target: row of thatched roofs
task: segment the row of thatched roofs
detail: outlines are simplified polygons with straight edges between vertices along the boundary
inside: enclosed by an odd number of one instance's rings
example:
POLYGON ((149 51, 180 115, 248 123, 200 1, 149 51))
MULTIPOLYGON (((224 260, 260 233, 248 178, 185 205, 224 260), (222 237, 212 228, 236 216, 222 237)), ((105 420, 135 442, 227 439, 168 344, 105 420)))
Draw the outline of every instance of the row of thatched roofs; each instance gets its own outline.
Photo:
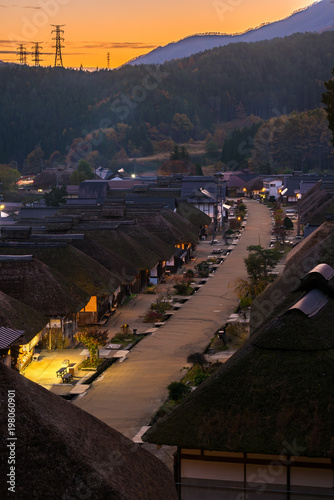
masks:
MULTIPOLYGON (((130 207, 126 209, 119 204, 117 215, 111 218, 111 212, 117 210, 116 206, 61 207, 53 217, 39 217, 38 210, 34 210, 34 217, 23 212, 23 218, 15 225, 1 227, 0 254, 0 325, 20 330, 24 329, 28 341, 46 325, 49 317, 59 317, 80 311, 87 303, 91 296, 107 297, 112 295, 120 285, 128 285, 137 277, 140 271, 152 269, 159 261, 170 259, 174 255, 175 245, 185 243, 195 244, 198 239, 198 228, 183 216, 194 217, 199 211, 191 206, 184 208, 183 215, 161 207, 130 207)), ((208 222, 208 217, 199 213, 199 220, 208 222)))
MULTIPOLYGON (((183 207, 186 213, 182 215, 160 208, 122 211, 121 218, 110 221, 110 212, 104 217, 101 213, 102 209, 81 207, 70 210, 65 207, 50 220, 36 217, 24 220, 13 226, 3 226, 1 230, 0 257, 0 326, 22 330, 28 340, 44 327, 49 317, 78 311, 86 304, 91 295, 111 295, 120 284, 131 283, 141 270, 150 269, 160 261, 172 258, 176 244, 197 242, 199 230, 184 215, 194 218, 195 210, 191 207, 183 207)), ((37 498, 78 498, 144 500, 176 500, 177 496, 172 475, 160 461, 125 437, 99 420, 27 379, 0 363, 0 471, 2 479, 0 483, 0 498, 7 498, 9 485, 8 443, 15 442, 9 440, 7 407, 9 390, 16 400, 15 444, 15 499, 37 498)), ((198 214, 198 221, 210 222, 203 214, 198 214)))
POLYGON ((155 424, 144 436, 144 440, 159 444, 177 445, 182 448, 280 455, 284 447, 281 443, 297 443, 302 455, 312 457, 334 457, 334 284, 334 223, 325 223, 291 252, 283 274, 253 303, 251 314, 251 336, 245 345, 225 363, 219 371, 202 384, 192 393, 169 415, 155 424))

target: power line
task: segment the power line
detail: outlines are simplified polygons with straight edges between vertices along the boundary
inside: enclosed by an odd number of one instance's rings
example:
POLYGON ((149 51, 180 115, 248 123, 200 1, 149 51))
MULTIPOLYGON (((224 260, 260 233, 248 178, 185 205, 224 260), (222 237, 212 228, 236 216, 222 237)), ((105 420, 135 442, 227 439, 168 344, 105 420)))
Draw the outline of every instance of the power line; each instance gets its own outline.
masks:
POLYGON ((63 67, 63 65, 61 49, 65 47, 60 43, 64 41, 64 38, 60 35, 64 34, 64 30, 60 28, 66 25, 50 25, 55 27, 55 29, 50 33, 55 33, 56 37, 51 39, 56 41, 56 45, 52 48, 56 48, 55 61, 54 67, 59 66, 63 67))
POLYGON ((18 55, 20 64, 25 65, 23 64, 27 64, 27 55, 26 48, 23 44, 19 44, 18 49, 18 55))
POLYGON ((34 44, 32 48, 32 53, 34 65, 37 67, 40 66, 41 59, 40 58, 40 49, 42 49, 42 47, 40 45, 41 42, 33 42, 34 44))
POLYGON ((107 67, 109 70, 110 66, 110 54, 108 51, 107 56, 107 67))

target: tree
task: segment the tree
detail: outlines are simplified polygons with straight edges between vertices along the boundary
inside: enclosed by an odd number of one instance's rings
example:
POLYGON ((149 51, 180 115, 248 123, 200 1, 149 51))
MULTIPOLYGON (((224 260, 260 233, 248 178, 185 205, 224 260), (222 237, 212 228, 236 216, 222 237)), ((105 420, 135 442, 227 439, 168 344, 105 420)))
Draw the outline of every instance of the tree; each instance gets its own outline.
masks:
POLYGON ((52 187, 50 192, 44 194, 44 199, 47 206, 59 206, 65 203, 67 194, 67 190, 65 185, 60 188, 61 187, 52 187))
POLYGON ((38 146, 29 154, 28 155, 23 168, 23 174, 26 175, 35 175, 41 172, 43 167, 43 165, 44 151, 38 146))
POLYGON ((170 383, 167 388, 169 392, 169 398, 177 402, 178 402, 186 396, 190 391, 190 387, 181 382, 177 382, 175 381, 171 383, 170 383))
POLYGON ((90 328, 86 328, 80 331, 74 336, 76 340, 83 343, 88 350, 89 350, 91 362, 95 362, 98 358, 98 347, 106 345, 108 338, 108 330, 101 331, 94 327, 90 328))
POLYGON ((247 250, 250 252, 248 257, 244 259, 248 275, 253 282, 262 281, 267 281, 269 272, 277 265, 281 258, 281 255, 279 251, 275 249, 265 249, 260 245, 247 246, 247 250))
MULTIPOLYGON (((322 101, 326 106, 326 110, 328 117, 329 129, 331 130, 332 134, 332 142, 334 146, 334 80, 332 77, 332 79, 324 83, 327 90, 327 92, 322 95, 322 101)), ((332 72, 333 78, 334 76, 334 68, 332 72)))
POLYGON ((186 114, 175 113, 172 122, 171 128, 176 141, 181 142, 188 141, 191 135, 193 128, 193 126, 190 120, 186 114))
POLYGON ((10 190, 13 186, 15 186, 17 182, 20 178, 20 174, 18 170, 12 168, 8 165, 0 165, 0 186, 2 187, 2 191, 6 191, 10 190))
POLYGON ((71 176, 71 180, 74 184, 78 184, 83 181, 85 180, 92 179, 94 178, 94 174, 90 165, 86 160, 81 159, 78 164, 78 168, 75 170, 71 176))
POLYGON ((255 298, 265 289, 267 285, 267 281, 256 281, 256 282, 240 278, 235 281, 235 287, 234 291, 235 291, 240 301, 241 308, 245 308, 249 307, 255 298))
POLYGON ((284 228, 288 230, 293 229, 294 226, 292 220, 288 217, 286 216, 284 219, 283 223, 284 227, 284 228))
POLYGON ((203 353, 195 352, 197 353, 190 354, 187 358, 187 362, 192 364, 194 365, 198 364, 202 369, 206 364, 207 366, 207 361, 204 354, 203 353))

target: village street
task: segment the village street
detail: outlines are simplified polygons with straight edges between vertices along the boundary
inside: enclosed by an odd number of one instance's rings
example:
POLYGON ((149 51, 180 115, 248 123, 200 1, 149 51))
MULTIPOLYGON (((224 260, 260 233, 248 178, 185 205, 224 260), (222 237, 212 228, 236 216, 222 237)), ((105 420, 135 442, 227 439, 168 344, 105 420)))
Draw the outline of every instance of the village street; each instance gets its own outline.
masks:
MULTIPOLYGON (((247 255, 247 246, 260 244, 268 249, 271 230, 271 216, 267 207, 252 200, 246 200, 248 211, 248 222, 239 242, 224 263, 220 265, 215 273, 201 289, 195 294, 163 325, 133 348, 124 362, 114 364, 95 381, 85 395, 74 400, 74 404, 95 416, 132 439, 143 426, 147 426, 151 418, 167 397, 167 386, 172 381, 181 379, 185 372, 183 368, 187 365, 186 359, 189 354, 204 351, 214 334, 226 321, 237 305, 238 300, 233 290, 235 279, 247 277, 243 260, 247 255)), ((110 319, 107 326, 110 330, 119 331, 122 324, 127 323, 132 327, 144 332, 149 326, 141 320, 155 296, 142 294, 122 309, 120 315, 110 319)), ((195 255, 209 255, 212 249, 210 241, 200 242, 195 255)), ((222 242, 218 241, 218 246, 222 246, 222 242)))

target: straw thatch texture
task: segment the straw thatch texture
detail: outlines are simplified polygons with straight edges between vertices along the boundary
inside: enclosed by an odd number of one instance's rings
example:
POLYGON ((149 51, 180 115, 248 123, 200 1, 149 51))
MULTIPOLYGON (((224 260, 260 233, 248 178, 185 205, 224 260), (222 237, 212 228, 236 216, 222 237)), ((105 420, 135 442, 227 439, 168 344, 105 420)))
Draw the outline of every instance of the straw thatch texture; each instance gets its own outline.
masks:
POLYGON ((9 470, 7 462, 8 452, 8 420, 7 416, 8 390, 15 391, 16 411, 15 433, 17 438, 16 444, 16 493, 12 496, 19 500, 36 499, 87 498, 94 500, 108 499, 113 500, 176 500, 177 497, 171 474, 161 462, 128 439, 96 418, 4 366, 0 362, 0 469, 2 480, 0 486, 0 498, 8 498, 6 478, 9 470))
POLYGON ((160 421, 147 432, 143 439, 153 443, 175 445, 185 448, 281 455, 285 443, 297 443, 303 456, 322 457, 334 456, 334 421, 333 417, 334 399, 334 336, 332 327, 334 320, 334 301, 332 298, 325 308, 314 318, 308 318, 298 311, 294 311, 274 321, 263 330, 228 360, 218 372, 204 383, 167 417, 160 421))
POLYGON ((295 248, 291 250, 288 256, 283 274, 274 281, 252 304, 250 323, 251 333, 265 323, 279 315, 286 306, 287 295, 299 286, 300 281, 313 267, 322 262, 334 266, 334 223, 327 223, 324 224, 304 240, 299 243, 295 248))
POLYGON ((73 240, 72 245, 90 257, 98 262, 112 273, 118 284, 128 284, 138 275, 139 269, 131 262, 121 255, 115 252, 89 237, 87 237, 82 240, 73 240))
POLYGON ((63 276, 43 263, 33 258, 32 260, 22 261, 0 261, 0 290, 14 298, 15 298, 46 315, 51 317, 62 316, 80 311, 87 303, 91 299, 89 295, 63 276))
POLYGON ((189 221, 190 223, 199 228, 201 226, 207 226, 211 224, 211 217, 210 217, 190 203, 186 202, 180 202, 177 209, 176 213, 189 221))
POLYGON ((27 247, 22 246, 18 247, 0 247, 0 254, 23 255, 32 252, 36 258, 48 266, 54 269, 87 293, 91 296, 100 295, 111 295, 116 289, 119 284, 119 282, 113 274, 95 260, 69 244, 60 246, 51 244, 48 248, 46 243, 44 248, 31 246, 27 247))
POLYGON ((0 325, 10 328, 24 331, 24 339, 28 342, 34 338, 47 324, 49 320, 46 316, 17 300, 1 292, 0 293, 0 325))

